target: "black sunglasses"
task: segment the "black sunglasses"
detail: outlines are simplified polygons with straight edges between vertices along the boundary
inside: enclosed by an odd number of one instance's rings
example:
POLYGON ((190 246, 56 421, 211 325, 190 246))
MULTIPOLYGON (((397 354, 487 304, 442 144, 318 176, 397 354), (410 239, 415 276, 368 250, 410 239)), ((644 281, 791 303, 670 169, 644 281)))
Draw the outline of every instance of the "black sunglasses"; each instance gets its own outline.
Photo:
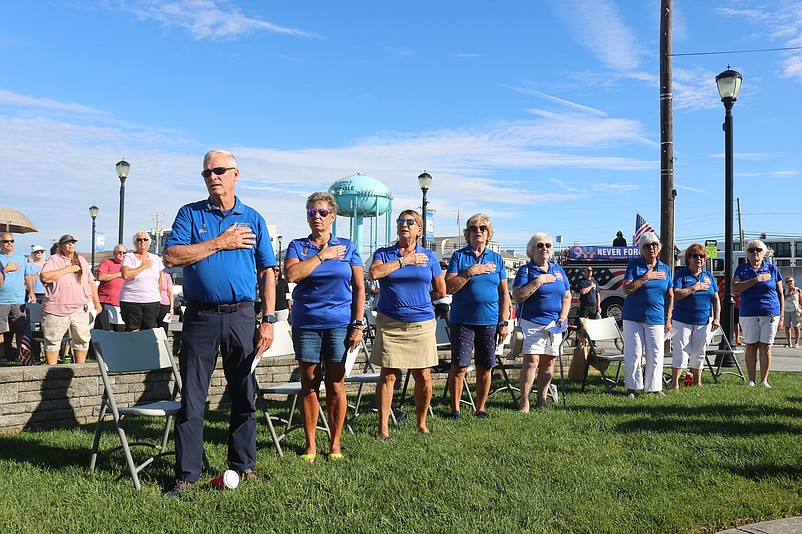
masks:
POLYGON ((307 216, 311 218, 314 218, 316 214, 318 214, 323 218, 327 217, 331 212, 328 210, 324 208, 316 209, 312 208, 307 210, 307 216))
POLYGON ((542 243, 537 243, 536 246, 539 249, 550 249, 552 248, 552 244, 550 243, 544 243, 540 242, 542 243))
POLYGON ((13 239, 9 239, 11 240, 2 240, 3 243, 13 243, 16 241, 13 239))
POLYGON ((706 259, 706 255, 704 254, 690 254, 691 259, 692 258, 699 259, 706 259))
POLYGON ((149 238, 142 237, 140 238, 136 238, 136 241, 139 242, 146 242, 150 240, 149 238))
POLYGON ((202 178, 209 178, 212 173, 219 176, 223 174, 229 170, 235 169, 237 167, 217 167, 212 169, 206 169, 201 172, 202 178))
POLYGON ((416 224, 416 223, 415 219, 411 218, 406 218, 408 219, 398 219, 396 222, 398 226, 402 226, 404 225, 408 226, 412 226, 416 224))
POLYGON ((476 233, 481 232, 485 232, 489 229, 486 225, 482 225, 480 226, 469 226, 469 230, 472 232, 476 233))
POLYGON ((750 253, 759 253, 763 251, 763 249, 761 248, 755 247, 751 247, 746 250, 750 253))

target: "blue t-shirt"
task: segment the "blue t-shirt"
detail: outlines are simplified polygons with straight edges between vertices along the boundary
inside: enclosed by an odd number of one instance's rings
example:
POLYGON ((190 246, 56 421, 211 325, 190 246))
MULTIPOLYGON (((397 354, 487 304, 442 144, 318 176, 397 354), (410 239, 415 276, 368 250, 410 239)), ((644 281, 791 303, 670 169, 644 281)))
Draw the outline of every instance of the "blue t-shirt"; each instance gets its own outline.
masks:
POLYGON ((542 274, 551 274, 557 278, 555 282, 542 285, 527 299, 518 306, 521 318, 542 325, 546 325, 553 321, 557 321, 563 306, 562 302, 566 292, 571 290, 568 278, 561 266, 550 262, 546 270, 541 269, 531 261, 519 268, 512 287, 520 287, 530 282, 542 274))
POLYGON ((757 271, 747 263, 741 264, 736 267, 733 277, 743 281, 752 279, 763 273, 769 273, 772 278, 740 292, 739 316, 772 316, 780 316, 780 304, 776 285, 783 280, 776 265, 763 262, 761 266, 757 271))
MULTIPOLYGON (((430 291, 433 280, 442 274, 442 270, 436 257, 432 251, 416 245, 416 253, 423 253, 427 255, 428 259, 426 266, 409 265, 394 271, 379 280, 380 288, 380 295, 378 307, 378 312, 398 321, 411 322, 419 322, 434 319, 434 310, 430 295, 430 291)), ((383 263, 398 261, 402 256, 397 244, 389 247, 380 248, 374 253, 373 261, 379 261, 383 263)))
MULTIPOLYGON (((363 267, 363 262, 356 248, 350 240, 332 235, 328 242, 328 246, 342 245, 346 247, 344 259, 330 259, 323 262, 302 280, 298 281, 293 292, 293 326, 310 329, 346 328, 350 322, 353 297, 352 279, 353 275, 352 267, 356 266, 363 267)), ((307 238, 292 240, 286 250, 286 259, 296 258, 302 261, 314 256, 322 250, 307 238)))
POLYGON ((589 280, 584 276, 575 282, 576 290, 579 294, 579 301, 580 305, 589 306, 597 306, 599 302, 600 291, 599 288, 599 283, 592 276, 589 280), (580 290, 590 286, 591 284, 595 284, 595 288, 583 294, 580 290))
POLYGON ((186 300, 209 304, 221 304, 256 300, 256 270, 277 265, 265 220, 261 215, 235 197, 235 204, 232 210, 225 214, 207 199, 181 207, 172 226, 172 232, 165 244, 165 249, 181 245, 197 244, 217 237, 235 223, 249 226, 257 238, 252 248, 219 251, 193 264, 184 266, 183 273, 184 280, 183 293, 186 300))
MULTIPOLYGON (((29 261, 26 266, 25 271, 25 276, 36 275, 40 272, 43 265, 41 266, 29 261)), ((33 285, 35 294, 44 294, 45 289, 39 277, 40 276, 35 276, 33 285)))
POLYGON ((711 302, 715 295, 719 290, 715 277, 710 272, 703 269, 697 278, 687 267, 679 270, 673 278, 673 289, 684 289, 692 286, 698 282, 708 282, 710 287, 705 291, 697 291, 680 300, 675 299, 672 318, 680 322, 692 325, 704 325, 709 323, 711 302))
MULTIPOLYGON (((667 264, 657 259, 657 264, 654 270, 660 272, 665 272, 665 279, 649 280, 636 291, 625 297, 623 313, 623 319, 653 325, 665 324, 665 295, 671 289, 672 279, 670 269, 667 264)), ((625 272, 624 280, 635 280, 641 278, 648 270, 648 266, 644 258, 640 257, 630 261, 625 272)))
POLYGON ((507 275, 501 255, 486 248, 478 258, 470 245, 454 252, 450 258, 447 273, 461 273, 476 264, 482 264, 495 263, 496 267, 494 272, 471 277, 453 296, 450 311, 450 322, 457 324, 482 325, 491 326, 499 323, 499 286, 502 280, 506 280, 507 275))
POLYGON ((26 258, 21 254, 15 253, 11 255, 0 254, 0 269, 4 269, 9 263, 14 262, 19 263, 19 269, 12 272, 3 271, 4 280, 3 284, 0 288, 0 304, 23 304, 26 302, 25 295, 25 283, 24 279, 26 270, 26 258))

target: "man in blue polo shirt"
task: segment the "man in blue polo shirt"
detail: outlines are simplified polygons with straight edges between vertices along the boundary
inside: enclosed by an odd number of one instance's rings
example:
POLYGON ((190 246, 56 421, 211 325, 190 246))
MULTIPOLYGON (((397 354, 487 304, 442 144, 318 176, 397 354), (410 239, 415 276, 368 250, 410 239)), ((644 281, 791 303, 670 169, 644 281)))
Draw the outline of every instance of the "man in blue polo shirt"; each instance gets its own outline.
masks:
POLYGON ((243 481, 256 478, 255 468, 256 450, 255 390, 250 367, 255 357, 269 348, 273 341, 274 331, 275 276, 272 268, 276 262, 265 221, 259 213, 242 203, 234 194, 239 172, 234 154, 223 150, 211 150, 205 154, 202 174, 209 193, 208 199, 183 206, 178 213, 163 252, 165 266, 184 266, 184 297, 187 302, 179 360, 182 380, 181 407, 176 420, 176 484, 164 495, 169 498, 179 497, 200 477, 203 453, 203 432, 206 400, 219 346, 231 402, 228 445, 228 466, 239 473, 243 481), (257 329, 254 305, 257 281, 263 310, 263 320, 257 329))
MULTIPOLYGON (((26 260, 23 255, 15 252, 15 240, 12 233, 1 233, 0 238, 0 269, 3 273, 4 281, 0 289, 0 358, 4 357, 3 350, 3 340, 7 324, 9 330, 16 334, 17 347, 20 348, 26 322, 25 307, 25 270, 26 260)), ((9 346, 6 350, 5 358, 10 361, 18 359, 16 355, 12 355, 12 351, 9 346)))

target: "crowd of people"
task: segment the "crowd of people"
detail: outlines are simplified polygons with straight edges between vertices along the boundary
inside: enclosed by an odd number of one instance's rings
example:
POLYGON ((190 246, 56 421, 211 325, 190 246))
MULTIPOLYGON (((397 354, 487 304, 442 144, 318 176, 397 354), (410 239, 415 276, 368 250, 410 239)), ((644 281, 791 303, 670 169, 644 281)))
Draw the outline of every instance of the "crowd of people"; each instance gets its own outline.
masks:
MULTIPOLYGON (((33 246, 30 261, 15 251, 13 234, 0 235, 0 327, 17 335, 17 347, 26 323, 25 302, 42 304, 45 358, 56 365, 65 333, 69 331, 75 363, 84 363, 90 343, 90 326, 132 332, 159 327, 174 312, 172 281, 164 267, 183 267, 185 306, 179 362, 183 382, 180 411, 176 419, 176 480, 165 496, 180 497, 201 475, 206 397, 217 358, 221 354, 230 400, 228 465, 245 481, 256 478, 255 387, 250 364, 273 343, 275 321, 292 319, 292 342, 300 373, 302 421, 306 439, 303 462, 317 462, 316 433, 322 383, 331 435, 327 459, 343 459, 340 440, 347 409, 344 387, 346 355, 363 344, 367 292, 378 315, 369 362, 381 368, 376 394, 379 439, 391 444, 389 421, 396 378, 401 369, 409 369, 413 378, 417 430, 428 436, 427 418, 432 396, 431 368, 438 364, 434 302, 451 294, 450 322, 451 358, 448 386, 451 396, 450 420, 460 420, 463 379, 472 359, 476 366, 476 418, 489 419, 486 407, 497 350, 511 332, 512 300, 523 341, 519 412, 530 412, 530 397, 536 382, 535 409, 547 408, 554 366, 568 322, 573 288, 579 296, 579 317, 597 318, 601 313, 599 287, 589 266, 572 289, 563 267, 553 261, 554 244, 548 233, 534 233, 526 246, 527 263, 519 268, 510 287, 503 258, 488 247, 494 231, 490 217, 479 212, 468 219, 463 232, 467 245, 453 253, 446 268, 441 266, 433 252, 418 243, 424 232, 421 215, 415 210, 402 210, 396 221, 397 242, 375 251, 369 262, 367 285, 364 262, 354 243, 331 232, 339 208, 332 194, 317 191, 307 198, 305 210, 310 233, 289 243, 281 273, 264 218, 234 194, 240 171, 233 153, 215 149, 204 155, 202 176, 210 196, 180 208, 161 257, 149 252, 150 236, 145 230, 134 233, 131 251, 119 243, 97 269, 97 282, 86 260, 75 252, 76 238, 64 234, 46 261, 44 247, 33 246), (291 296, 287 283, 296 284, 291 296)), ((641 256, 629 262, 624 277, 623 334, 626 396, 634 398, 641 392, 663 395, 663 352, 667 335, 673 339, 671 389, 678 389, 681 374, 689 365, 695 385, 701 386, 705 348, 712 332, 719 328, 721 305, 716 279, 705 267, 705 248, 695 243, 685 251, 685 266, 675 271, 659 259, 660 243, 655 233, 646 233, 638 243, 641 256)), ((744 336, 748 384, 768 387, 772 343, 784 322, 789 346, 799 346, 802 293, 789 276, 786 291, 777 267, 764 261, 766 245, 755 239, 747 246, 748 262, 737 267, 732 286, 740 298, 740 324, 744 336)))

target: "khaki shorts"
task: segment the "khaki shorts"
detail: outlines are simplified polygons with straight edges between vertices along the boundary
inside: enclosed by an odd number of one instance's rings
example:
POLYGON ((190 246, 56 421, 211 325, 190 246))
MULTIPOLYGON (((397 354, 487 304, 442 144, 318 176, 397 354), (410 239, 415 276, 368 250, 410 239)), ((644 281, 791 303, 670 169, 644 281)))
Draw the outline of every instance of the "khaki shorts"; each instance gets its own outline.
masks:
POLYGON ((88 350, 90 338, 90 306, 87 305, 80 308, 68 316, 61 316, 45 313, 43 315, 44 350, 47 352, 54 352, 60 350, 61 345, 64 334, 69 330, 71 338, 71 342, 73 350, 82 351, 88 350))

